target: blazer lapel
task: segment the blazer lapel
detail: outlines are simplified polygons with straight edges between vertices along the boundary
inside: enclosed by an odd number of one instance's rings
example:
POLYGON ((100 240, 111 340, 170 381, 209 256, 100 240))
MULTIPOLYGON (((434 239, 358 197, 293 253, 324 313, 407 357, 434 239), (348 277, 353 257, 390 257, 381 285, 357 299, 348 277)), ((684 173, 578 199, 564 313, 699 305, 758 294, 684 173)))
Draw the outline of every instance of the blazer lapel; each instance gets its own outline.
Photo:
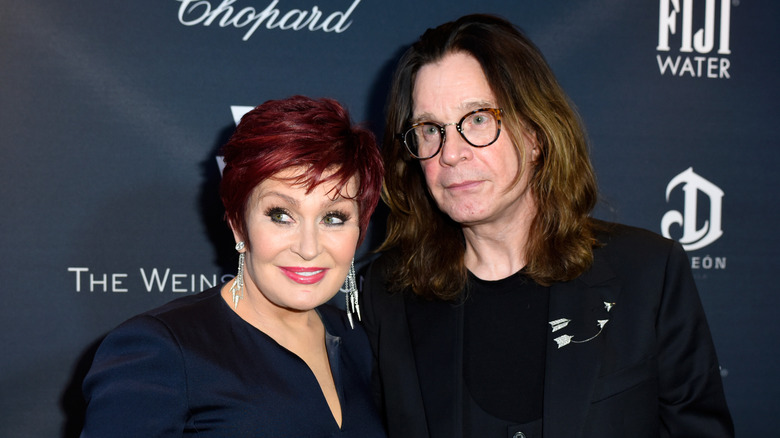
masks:
POLYGON ((610 329, 610 312, 620 311, 619 297, 621 284, 605 261, 596 253, 594 263, 590 270, 573 281, 553 285, 550 290, 549 327, 546 361, 543 436, 547 438, 571 438, 579 436, 590 404, 595 383, 599 373, 604 345, 602 332, 610 329))
POLYGON ((428 427, 430 436, 462 437, 462 414, 461 410, 462 390, 462 306, 440 301, 427 301, 415 296, 407 296, 406 309, 412 344, 428 427))

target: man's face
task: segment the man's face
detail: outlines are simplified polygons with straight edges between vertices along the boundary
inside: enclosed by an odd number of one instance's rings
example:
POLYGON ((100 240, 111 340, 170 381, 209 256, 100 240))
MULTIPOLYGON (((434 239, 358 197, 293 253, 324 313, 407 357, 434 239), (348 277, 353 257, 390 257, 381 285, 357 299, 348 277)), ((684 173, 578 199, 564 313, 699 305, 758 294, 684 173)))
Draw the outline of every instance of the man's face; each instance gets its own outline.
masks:
MULTIPOLYGON (((499 227, 512 226, 522 217, 533 217, 535 206, 528 186, 530 162, 518 184, 513 184, 520 169, 519 153, 513 145, 504 125, 501 134, 495 143, 481 149, 470 145, 460 136, 454 126, 447 126, 446 140, 438 155, 420 162, 428 188, 441 210, 457 222, 466 227, 487 224, 499 227)), ((469 54, 454 53, 446 55, 440 62, 425 65, 418 71, 413 89, 413 121, 418 122, 431 121, 441 125, 458 121, 467 113, 475 109, 488 107, 499 108, 478 61, 469 54)), ((532 160, 535 137, 524 131, 522 136, 527 159, 532 160)))

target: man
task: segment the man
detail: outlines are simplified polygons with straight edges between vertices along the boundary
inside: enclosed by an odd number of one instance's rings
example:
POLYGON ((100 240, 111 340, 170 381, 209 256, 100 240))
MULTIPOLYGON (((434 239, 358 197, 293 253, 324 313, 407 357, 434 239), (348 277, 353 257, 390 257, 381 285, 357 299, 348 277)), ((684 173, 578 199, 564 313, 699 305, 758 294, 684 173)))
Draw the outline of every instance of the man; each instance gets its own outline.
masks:
POLYGON ((649 232, 589 218, 598 193, 581 124, 539 50, 511 24, 493 16, 471 15, 427 31, 402 57, 392 82, 383 152, 387 172, 383 198, 390 208, 383 255, 367 269, 362 298, 363 319, 376 357, 376 390, 392 437, 546 437, 733 437, 733 427, 724 396, 714 347, 685 254, 679 245, 649 232))

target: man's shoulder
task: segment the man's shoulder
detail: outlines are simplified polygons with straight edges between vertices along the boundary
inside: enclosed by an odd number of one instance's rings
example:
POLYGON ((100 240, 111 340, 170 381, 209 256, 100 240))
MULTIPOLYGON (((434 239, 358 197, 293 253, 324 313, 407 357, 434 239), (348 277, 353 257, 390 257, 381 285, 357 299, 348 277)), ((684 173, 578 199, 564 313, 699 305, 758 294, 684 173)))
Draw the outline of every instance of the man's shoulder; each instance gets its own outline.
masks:
POLYGON ((599 250, 610 252, 627 250, 636 251, 669 251, 670 247, 675 245, 675 242, 656 233, 646 229, 613 222, 608 222, 600 220, 593 220, 596 239, 599 243, 599 250))
POLYGON ((677 242, 645 229, 622 224, 600 221, 594 221, 597 240, 599 244, 594 250, 594 264, 606 263, 617 272, 624 274, 629 273, 633 275, 638 272, 663 272, 670 263, 674 264, 683 263, 687 256, 681 246, 677 242))
POLYGON ((400 260, 400 256, 397 251, 385 251, 380 253, 360 271, 359 275, 363 283, 368 282, 373 287, 386 284, 387 281, 391 274, 391 272, 400 260))
POLYGON ((397 252, 391 251, 381 253, 364 268, 360 271, 359 276, 358 285, 362 299, 368 306, 378 308, 388 308, 399 309, 403 304, 406 298, 415 295, 409 290, 398 290, 391 285, 393 277, 393 271, 399 262, 400 255, 397 252))

